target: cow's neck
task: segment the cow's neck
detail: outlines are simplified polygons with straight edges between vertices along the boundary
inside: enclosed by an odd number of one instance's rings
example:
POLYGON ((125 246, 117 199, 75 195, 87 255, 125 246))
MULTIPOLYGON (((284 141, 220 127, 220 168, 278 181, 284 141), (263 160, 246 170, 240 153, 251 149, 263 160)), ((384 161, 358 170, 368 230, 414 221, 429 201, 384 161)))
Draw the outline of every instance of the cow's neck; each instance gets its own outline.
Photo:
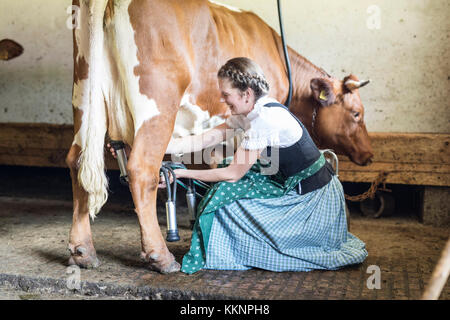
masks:
POLYGON ((313 118, 314 110, 318 108, 319 105, 312 95, 310 84, 311 79, 316 78, 332 78, 324 70, 318 67, 299 54, 291 50, 289 54, 291 62, 293 89, 292 100, 290 105, 290 109, 303 123, 317 144, 321 144, 317 136, 317 130, 313 130, 313 118))

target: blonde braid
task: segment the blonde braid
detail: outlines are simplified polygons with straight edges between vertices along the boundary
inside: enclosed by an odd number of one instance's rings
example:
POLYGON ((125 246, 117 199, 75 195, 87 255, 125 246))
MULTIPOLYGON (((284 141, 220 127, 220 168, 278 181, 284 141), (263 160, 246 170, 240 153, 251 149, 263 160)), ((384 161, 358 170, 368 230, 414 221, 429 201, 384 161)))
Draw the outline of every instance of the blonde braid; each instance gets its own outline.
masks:
POLYGON ((260 68, 256 63, 251 60, 247 58, 235 58, 230 60, 219 70, 218 75, 219 78, 226 78, 230 79, 234 86, 242 91, 244 91, 250 88, 254 91, 256 100, 257 99, 268 93, 270 88, 260 68))

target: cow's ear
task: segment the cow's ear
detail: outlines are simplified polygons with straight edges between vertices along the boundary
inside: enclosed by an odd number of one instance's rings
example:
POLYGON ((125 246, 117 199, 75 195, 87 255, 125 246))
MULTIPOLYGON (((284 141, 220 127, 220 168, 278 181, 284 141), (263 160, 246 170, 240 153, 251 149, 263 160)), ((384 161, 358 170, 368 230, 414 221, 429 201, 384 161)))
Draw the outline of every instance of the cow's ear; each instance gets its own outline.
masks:
POLYGON ((327 79, 321 78, 315 78, 311 80, 310 85, 314 99, 319 102, 322 106, 328 106, 334 104, 336 98, 335 94, 333 90, 333 86, 332 82, 327 79))

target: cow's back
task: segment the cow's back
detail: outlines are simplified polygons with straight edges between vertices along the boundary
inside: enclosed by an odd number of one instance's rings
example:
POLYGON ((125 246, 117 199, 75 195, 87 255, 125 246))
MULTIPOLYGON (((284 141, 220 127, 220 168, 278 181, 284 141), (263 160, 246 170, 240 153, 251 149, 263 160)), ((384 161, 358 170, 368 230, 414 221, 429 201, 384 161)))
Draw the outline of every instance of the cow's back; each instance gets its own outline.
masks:
POLYGON ((234 57, 245 56, 255 60, 262 68, 271 86, 271 95, 281 100, 287 95, 287 79, 283 59, 280 53, 281 48, 278 34, 257 16, 250 12, 238 12, 205 0, 164 1, 156 0, 147 1, 143 0, 135 0, 130 5, 129 10, 133 26, 136 31, 135 38, 137 44, 139 60, 147 62, 139 66, 136 72, 148 72, 150 68, 160 68, 166 70, 164 75, 169 81, 176 80, 176 85, 182 87, 188 83, 185 95, 189 95, 190 102, 210 112, 211 115, 225 114, 227 107, 219 102, 219 94, 217 80, 217 70, 228 60, 234 57))
MULTIPOLYGON (((216 74, 220 67, 230 59, 236 57, 247 57, 257 62, 262 68, 271 88, 270 95, 281 101, 287 96, 288 80, 286 76, 285 67, 281 52, 281 44, 280 39, 274 30, 255 14, 251 12, 231 10, 223 6, 217 5, 208 1, 205 1, 210 13, 210 34, 208 37, 216 41, 208 43, 215 52, 210 53, 210 50, 201 50, 201 53, 206 54, 201 60, 208 61, 208 72, 213 77, 207 79, 217 87, 217 81, 216 74)), ((205 74, 199 73, 197 77, 205 79, 205 74)))

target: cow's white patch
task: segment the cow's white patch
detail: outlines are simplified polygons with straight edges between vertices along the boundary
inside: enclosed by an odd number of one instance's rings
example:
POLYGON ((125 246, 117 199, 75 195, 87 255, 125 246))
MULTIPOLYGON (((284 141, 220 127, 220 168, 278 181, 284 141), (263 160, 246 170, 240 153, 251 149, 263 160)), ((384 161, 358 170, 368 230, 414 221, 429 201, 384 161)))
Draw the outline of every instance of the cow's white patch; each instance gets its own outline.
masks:
POLYGON ((88 98, 89 98, 87 89, 84 87, 87 85, 87 81, 84 79, 74 83, 73 86, 73 90, 72 103, 75 108, 79 108, 81 109, 86 108, 88 103, 89 103, 88 98))
POLYGON ((124 0, 119 2, 115 2, 115 8, 114 15, 111 27, 112 37, 109 37, 114 43, 109 46, 115 50, 116 61, 120 77, 124 82, 125 96, 128 107, 133 117, 134 123, 134 134, 136 134, 144 122, 160 114, 160 113, 154 100, 149 98, 140 92, 139 77, 134 74, 135 67, 139 65, 139 61, 137 57, 138 49, 135 40, 135 32, 132 27, 128 11, 131 0, 124 0))
POLYGON ((158 108, 156 103, 154 99, 148 99, 144 102, 146 103, 139 104, 134 107, 134 117, 135 131, 135 135, 144 122, 154 117, 154 116, 159 114, 158 108))
MULTIPOLYGON (((73 88, 72 101, 73 107, 83 110, 83 114, 79 131, 75 134, 74 139, 72 144, 76 144, 81 147, 86 139, 87 119, 87 111, 89 108, 89 98, 90 92, 88 79, 84 79, 73 83, 73 88)), ((79 63, 82 58, 84 59, 86 63, 89 61, 90 53, 89 18, 89 7, 82 2, 78 18, 80 27, 74 30, 75 40, 77 47, 77 55, 75 58, 76 63, 79 63)))
POLYGON ((88 79, 88 85, 84 85, 83 93, 89 101, 86 108, 83 108, 83 116, 82 125, 86 124, 73 142, 77 143, 81 142, 80 164, 78 176, 81 185, 89 195, 88 200, 89 215, 93 218, 107 200, 107 186, 108 182, 105 173, 103 155, 99 150, 103 150, 104 144, 104 138, 106 131, 106 115, 104 105, 104 97, 101 90, 103 71, 102 55, 104 50, 103 17, 108 0, 85 1, 80 2, 81 8, 81 31, 75 34, 79 52, 77 58, 84 57, 89 66, 88 79))
POLYGON ((82 142, 85 138, 86 140, 86 121, 85 121, 83 122, 82 122, 79 130, 75 135, 72 144, 73 145, 75 144, 81 147, 82 146, 82 142))
POLYGON ((210 2, 217 5, 224 7, 232 11, 238 12, 242 12, 242 10, 238 8, 225 4, 223 4, 219 2, 211 0, 208 1, 210 2))
POLYGON ((190 102, 190 95, 185 95, 181 101, 179 111, 178 111, 173 132, 172 137, 175 138, 191 135, 198 135, 221 124, 226 121, 222 117, 218 116, 210 116, 209 112, 203 110, 198 106, 190 102))
POLYGON ((111 134, 127 143, 127 144, 132 145, 134 137, 134 123, 127 99, 126 80, 121 77, 119 70, 119 65, 121 65, 121 61, 116 58, 113 34, 110 27, 105 27, 105 42, 104 59, 103 57, 105 71, 104 72, 102 84, 102 89, 108 112, 109 121, 111 125, 109 128, 111 134))
MULTIPOLYGON (((88 79, 83 79, 73 83, 72 104, 74 108, 82 110, 83 114, 79 131, 75 135, 72 145, 76 144, 81 147, 86 139, 88 118, 87 118, 90 101, 89 102, 90 94, 89 82, 88 79)), ((88 6, 83 4, 80 6, 79 21, 80 28, 74 29, 77 48, 77 56, 75 57, 76 63, 79 63, 82 58, 87 62, 90 56, 89 15, 89 10, 88 6)))
POLYGON ((80 128, 76 134, 75 133, 74 139, 72 144, 76 144, 81 147, 83 143, 86 139, 87 133, 87 128, 88 118, 87 120, 88 113, 84 111, 87 110, 89 101, 88 90, 84 87, 88 84, 86 80, 81 80, 80 82, 74 83, 72 103, 74 107, 82 111, 83 111, 80 128))
POLYGON ((90 49, 89 34, 89 9, 87 5, 82 4, 80 8, 79 17, 79 28, 74 29, 75 35, 75 42, 76 40, 78 50, 76 58, 76 62, 79 62, 80 59, 83 58, 88 62, 90 49))

